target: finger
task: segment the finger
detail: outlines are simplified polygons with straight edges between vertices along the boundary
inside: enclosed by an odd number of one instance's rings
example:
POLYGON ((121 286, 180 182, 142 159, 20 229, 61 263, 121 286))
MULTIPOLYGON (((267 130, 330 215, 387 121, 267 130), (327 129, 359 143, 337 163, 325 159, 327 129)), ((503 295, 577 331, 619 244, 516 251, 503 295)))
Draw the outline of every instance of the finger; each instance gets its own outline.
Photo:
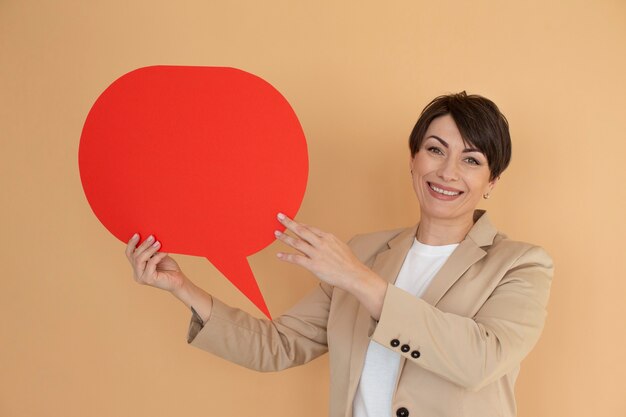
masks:
POLYGON ((298 223, 302 226, 309 230, 317 236, 319 237, 323 237, 326 233, 319 229, 315 227, 308 224, 302 223, 298 223))
POLYGON ((125 252, 127 258, 130 260, 134 251, 136 247, 136 245, 139 240, 139 234, 135 233, 130 239, 127 244, 125 252))
POLYGON ((285 214, 279 213, 277 217, 280 222, 289 230, 305 241, 313 245, 319 244, 319 237, 310 230, 305 226, 289 218, 285 214))
POLYGON ((293 254, 278 252, 277 256, 280 260, 284 261, 301 266, 305 268, 310 270, 312 263, 311 259, 303 255, 297 254, 293 254))
POLYGON ((321 238, 325 237, 327 234, 327 233, 315 227, 308 225, 306 225, 307 228, 316 235, 321 238))
POLYGON ((294 238, 286 234, 279 231, 275 231, 275 236, 280 240, 289 246, 301 252, 311 258, 314 249, 311 245, 300 239, 294 238))
POLYGON ((157 265, 169 254, 162 252, 158 252, 151 257, 146 264, 146 267, 143 274, 146 278, 149 277, 153 276, 154 273, 155 275, 157 265))
POLYGON ((157 252, 161 245, 159 241, 155 241, 149 248, 144 251, 138 256, 136 256, 136 262, 142 264, 144 264, 157 252))
POLYGON ((145 250, 147 250, 155 241, 155 239, 153 235, 151 235, 141 243, 135 250, 133 255, 136 260, 145 250))
POLYGON ((133 263, 135 274, 136 279, 141 279, 145 272, 146 264, 149 259, 160 247, 160 242, 156 241, 145 250, 144 251, 136 250, 134 256, 133 263))

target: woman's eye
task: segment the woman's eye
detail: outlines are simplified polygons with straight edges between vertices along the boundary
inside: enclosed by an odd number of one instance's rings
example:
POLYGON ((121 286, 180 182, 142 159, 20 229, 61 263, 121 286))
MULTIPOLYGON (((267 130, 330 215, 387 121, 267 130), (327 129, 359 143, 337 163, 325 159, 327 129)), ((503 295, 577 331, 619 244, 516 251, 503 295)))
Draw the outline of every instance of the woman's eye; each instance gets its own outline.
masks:
POLYGON ((427 149, 429 152, 437 154, 442 155, 443 153, 440 148, 439 148, 435 146, 430 146, 432 147, 428 147, 427 149))
POLYGON ((476 159, 472 157, 469 157, 465 159, 466 161, 467 162, 472 165, 480 165, 480 162, 476 159))

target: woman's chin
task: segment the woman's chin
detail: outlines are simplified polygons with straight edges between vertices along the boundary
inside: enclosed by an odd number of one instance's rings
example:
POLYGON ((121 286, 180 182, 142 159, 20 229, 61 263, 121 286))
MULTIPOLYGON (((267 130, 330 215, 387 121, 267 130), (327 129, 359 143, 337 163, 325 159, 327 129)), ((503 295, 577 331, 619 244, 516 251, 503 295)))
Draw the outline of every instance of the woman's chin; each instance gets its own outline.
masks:
POLYGON ((473 216, 473 209, 464 213, 463 210, 459 210, 459 206, 456 204, 448 204, 437 202, 434 204, 430 204, 420 205, 421 219, 428 218, 443 220, 448 220, 457 219, 466 215, 470 217, 473 216))

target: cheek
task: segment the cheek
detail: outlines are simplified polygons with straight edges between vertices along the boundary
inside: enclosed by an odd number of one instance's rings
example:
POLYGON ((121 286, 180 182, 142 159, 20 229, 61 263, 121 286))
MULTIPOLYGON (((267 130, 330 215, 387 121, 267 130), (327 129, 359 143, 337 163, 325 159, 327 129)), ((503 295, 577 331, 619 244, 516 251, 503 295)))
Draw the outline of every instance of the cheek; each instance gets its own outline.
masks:
POLYGON ((414 175, 418 175, 421 176, 432 170, 431 164, 432 164, 423 152, 418 152, 415 156, 414 160, 413 160, 411 165, 414 175))
POLYGON ((474 175, 467 179, 473 191, 482 195, 484 193, 488 190, 489 186, 489 175, 484 175, 484 173, 480 173, 479 175, 474 175))

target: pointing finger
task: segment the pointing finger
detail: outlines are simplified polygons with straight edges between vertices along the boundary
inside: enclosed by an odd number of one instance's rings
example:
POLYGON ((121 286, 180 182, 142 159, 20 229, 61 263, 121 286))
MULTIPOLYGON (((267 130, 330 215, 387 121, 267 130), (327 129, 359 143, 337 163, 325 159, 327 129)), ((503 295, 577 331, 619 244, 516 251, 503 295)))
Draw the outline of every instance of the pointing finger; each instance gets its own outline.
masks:
POLYGON ((136 245, 139 239, 139 235, 140 234, 136 233, 129 239, 125 252, 126 256, 130 261, 132 256, 132 255, 136 247, 136 245))
POLYGON ((305 226, 291 219, 282 213, 279 213, 277 216, 278 220, 289 230, 305 241, 313 245, 319 244, 319 237, 309 229, 305 226))

